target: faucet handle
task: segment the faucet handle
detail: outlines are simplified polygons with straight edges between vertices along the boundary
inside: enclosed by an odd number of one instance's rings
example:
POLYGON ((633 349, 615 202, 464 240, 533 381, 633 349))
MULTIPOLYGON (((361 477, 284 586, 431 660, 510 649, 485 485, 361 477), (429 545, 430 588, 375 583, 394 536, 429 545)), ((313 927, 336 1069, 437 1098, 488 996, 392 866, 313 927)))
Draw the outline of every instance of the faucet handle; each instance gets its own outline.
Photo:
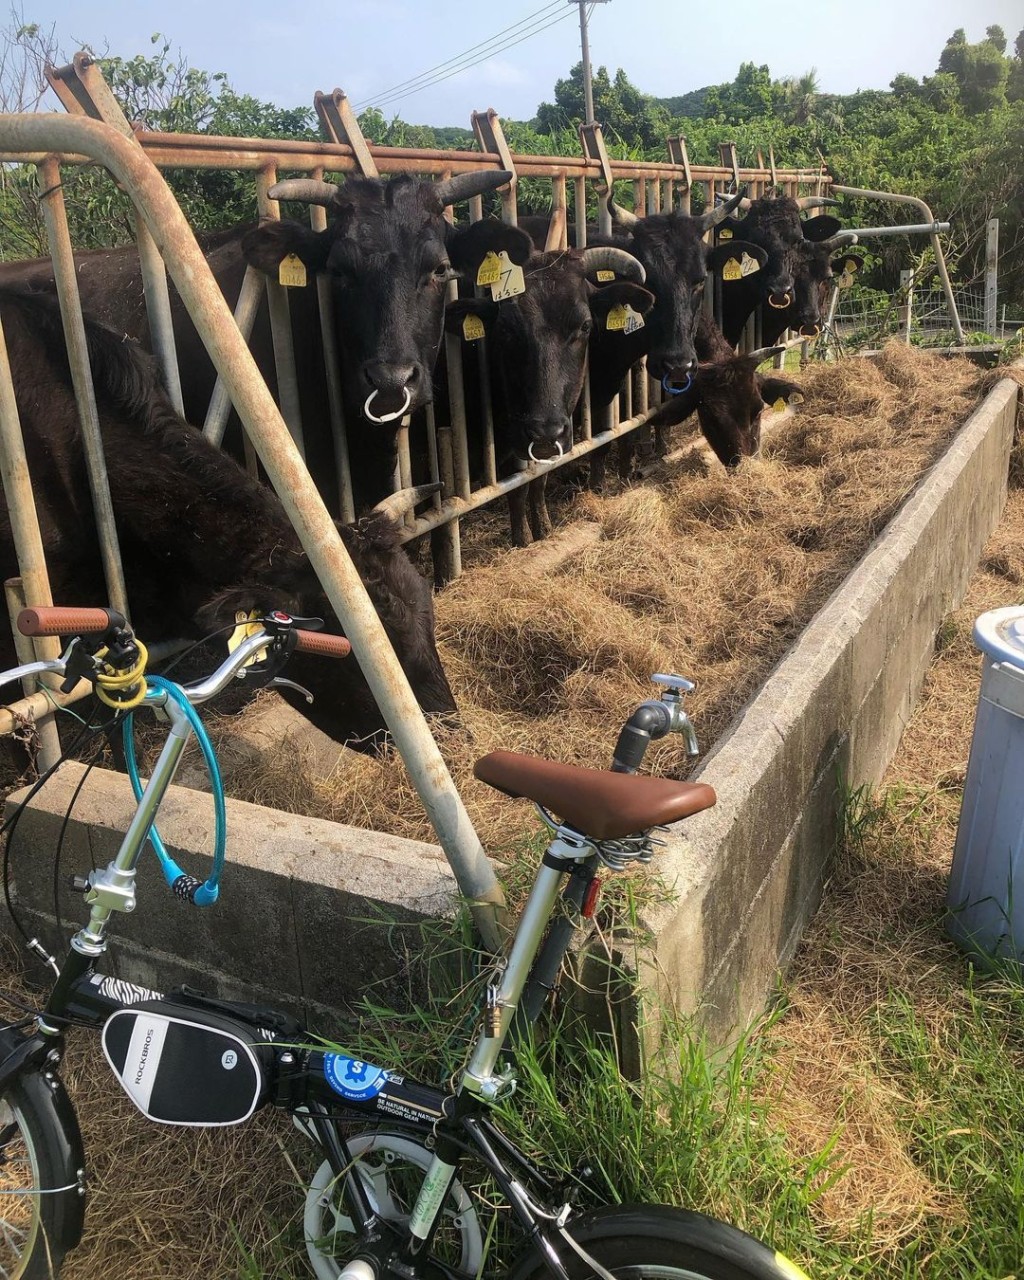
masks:
POLYGON ((665 693, 661 696, 670 695, 681 696, 692 692, 696 687, 695 683, 681 676, 672 674, 654 674, 650 677, 653 684, 663 687, 665 693))

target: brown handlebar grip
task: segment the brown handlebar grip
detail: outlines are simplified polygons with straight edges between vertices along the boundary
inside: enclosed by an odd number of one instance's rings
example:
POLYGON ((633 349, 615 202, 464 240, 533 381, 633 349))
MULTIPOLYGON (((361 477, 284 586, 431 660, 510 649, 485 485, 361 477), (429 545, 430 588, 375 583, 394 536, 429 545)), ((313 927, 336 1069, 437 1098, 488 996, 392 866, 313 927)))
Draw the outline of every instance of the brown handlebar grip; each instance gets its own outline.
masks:
POLYGON ((17 627, 21 634, 31 637, 57 636, 96 633, 103 633, 118 625, 124 626, 124 618, 116 611, 103 608, 52 606, 40 606, 21 609, 17 619, 17 627))
POLYGON ((348 656, 351 651, 351 644, 346 638, 339 635, 298 629, 295 631, 296 641, 295 651, 319 655, 324 657, 341 658, 348 656))

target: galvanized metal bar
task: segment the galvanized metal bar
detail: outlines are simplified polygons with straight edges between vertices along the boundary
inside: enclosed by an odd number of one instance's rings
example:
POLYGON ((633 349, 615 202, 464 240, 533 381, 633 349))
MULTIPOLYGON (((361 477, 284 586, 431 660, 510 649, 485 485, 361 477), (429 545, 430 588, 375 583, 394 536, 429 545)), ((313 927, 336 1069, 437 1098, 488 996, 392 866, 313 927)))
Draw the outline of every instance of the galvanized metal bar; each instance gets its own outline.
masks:
POLYGON ((984 310, 984 330, 991 337, 997 337, 998 317, 997 295, 998 291, 999 231, 999 218, 990 218, 986 225, 986 256, 984 310))
POLYGON ((314 109, 327 136, 336 144, 347 144, 351 149, 358 169, 362 176, 374 178, 379 177, 379 171, 360 128, 351 104, 343 90, 337 88, 329 95, 316 91, 314 95, 314 109))
MULTIPOLYGON (((7 608, 19 666, 39 660, 31 639, 21 634, 16 625, 17 617, 28 603, 21 577, 6 579, 4 586, 7 608)), ((57 764, 61 757, 62 751, 56 717, 48 710, 39 716, 27 715, 22 718, 33 721, 37 737, 37 754, 36 763, 40 773, 45 772, 57 764)), ((40 677, 28 677, 22 681, 24 699, 31 699, 41 684, 40 677)))
POLYGON ((897 226, 887 226, 844 229, 837 234, 852 244, 856 243, 859 239, 890 237, 900 235, 909 235, 921 233, 930 235, 935 233, 949 231, 951 224, 947 222, 937 222, 922 224, 909 224, 897 226))
MULTIPOLYGON (((440 525, 431 532, 431 556, 433 564, 435 587, 440 588, 461 574, 461 548, 459 523, 457 519, 440 525)), ((440 510, 444 499, 454 497, 453 467, 450 447, 445 451, 437 428, 433 403, 425 407, 425 415, 428 443, 428 465, 432 482, 441 484, 441 490, 433 495, 432 504, 434 510, 440 510)), ((451 432, 445 429, 449 443, 451 432)))
MULTIPOLYGON (((486 337, 475 342, 481 393, 481 436, 484 480, 488 484, 493 483, 497 477, 493 411, 489 364, 487 354, 486 337)), ((483 216, 482 197, 478 196, 470 200, 470 223, 479 221, 483 216)), ((457 297, 457 285, 453 283, 449 288, 449 301, 457 297)), ((481 286, 474 286, 475 296, 482 297, 485 291, 481 286)))
POLYGON ((568 244, 567 231, 567 198, 565 173, 555 175, 552 179, 552 212, 545 245, 546 250, 566 249, 568 244))
POLYGON ((500 946, 504 896, 375 609, 238 330, 182 212, 159 172, 139 149, 109 126, 87 119, 46 115, 20 115, 0 118, 0 150, 86 154, 108 168, 143 213, 185 305, 261 457, 262 462, 341 623, 450 862, 488 947, 500 946))
MULTIPOLYGON (((653 407, 647 412, 619 422, 612 412, 610 425, 606 425, 590 440, 576 444, 572 451, 543 469, 535 464, 526 470, 498 480, 495 484, 475 490, 468 499, 452 499, 418 517, 410 529, 403 531, 400 540, 404 543, 430 532, 456 516, 462 517, 517 489, 529 484, 540 476, 561 467, 574 463, 619 438, 642 427, 654 411, 653 407)), ((438 429, 439 451, 443 454, 440 442, 445 429, 438 429)))
POLYGON ((582 178, 573 178, 573 193, 575 232, 575 247, 582 249, 587 246, 586 181, 582 178))
MULTIPOLYGON (((271 327, 278 392, 282 416, 301 455, 305 457, 299 391, 287 290, 277 281, 267 277, 265 283, 271 327)), ((259 171, 256 177, 257 204, 261 218, 280 220, 280 206, 278 201, 269 199, 269 190, 277 180, 276 165, 270 164, 259 171)))
POLYGON ((489 108, 484 112, 471 112, 471 126, 482 151, 497 156, 498 168, 512 172, 511 180, 498 191, 502 204, 502 221, 513 226, 517 223, 517 187, 519 162, 517 157, 513 157, 505 138, 498 114, 494 108, 489 108))
MULTIPOLYGON (((43 191, 40 201, 46 227, 80 425, 103 569, 110 604, 127 616, 129 612, 119 545, 112 504, 79 293, 76 269, 61 186, 60 169, 55 158, 51 155, 40 165, 40 179, 43 191)), ((84 116, 66 123, 89 123, 84 116)))
MULTIPOLYGON (((608 157, 600 123, 588 123, 580 126, 579 133, 584 156, 588 164, 596 163, 599 169, 599 177, 598 192, 603 196, 611 193, 614 179, 612 166, 608 157)), ((610 235, 612 231, 612 220, 607 201, 601 199, 598 203, 598 232, 604 236, 610 235)))
MULTIPOLYGON (((316 284, 321 332, 338 501, 339 518, 347 523, 355 520, 355 508, 339 358, 339 347, 330 281, 328 274, 320 271, 316 275, 316 284)), ((313 231, 324 232, 327 227, 327 210, 320 205, 310 205, 310 221, 313 231)), ((316 176, 323 177, 322 169, 316 176)))
MULTIPOLYGON (((248 344, 263 295, 265 277, 262 272, 250 265, 246 269, 234 311, 234 320, 244 339, 248 344)), ((224 380, 218 376, 202 428, 204 435, 215 445, 220 446, 231 410, 231 402, 224 380)))
POLYGON ((183 414, 184 407, 167 280, 163 262, 143 220, 136 217, 136 239, 153 352, 159 361, 167 394, 177 412, 183 414))
MULTIPOLYGON (((0 478, 6 498, 9 521, 21 578, 27 598, 33 605, 49 605, 53 602, 15 392, 3 326, 0 318, 0 478)), ((25 718, 42 721, 51 709, 48 694, 36 693, 29 699, 31 706, 16 704, 17 712, 25 718)), ((39 660, 50 660, 60 656, 60 643, 57 638, 47 637, 34 640, 35 657, 39 660)), ((11 733, 17 726, 17 719, 9 713, 0 717, 0 733, 11 733)))
POLYGON ((889 202, 907 204, 919 210, 926 224, 932 224, 928 231, 936 262, 936 266, 946 299, 949 313, 958 342, 962 346, 965 341, 964 334, 950 281, 943 251, 935 226, 936 220, 929 206, 919 198, 899 194, 833 185, 833 194, 846 195, 856 198, 876 199, 889 202))

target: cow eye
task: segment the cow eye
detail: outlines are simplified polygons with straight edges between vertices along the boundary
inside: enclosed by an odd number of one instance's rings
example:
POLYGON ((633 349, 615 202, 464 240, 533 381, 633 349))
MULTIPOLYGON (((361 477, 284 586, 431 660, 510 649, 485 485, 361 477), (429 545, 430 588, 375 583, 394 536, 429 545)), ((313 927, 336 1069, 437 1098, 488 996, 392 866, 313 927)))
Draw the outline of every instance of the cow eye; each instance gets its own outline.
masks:
POLYGON ((452 278, 452 271, 450 262, 444 261, 436 265, 427 280, 432 283, 446 283, 452 278))

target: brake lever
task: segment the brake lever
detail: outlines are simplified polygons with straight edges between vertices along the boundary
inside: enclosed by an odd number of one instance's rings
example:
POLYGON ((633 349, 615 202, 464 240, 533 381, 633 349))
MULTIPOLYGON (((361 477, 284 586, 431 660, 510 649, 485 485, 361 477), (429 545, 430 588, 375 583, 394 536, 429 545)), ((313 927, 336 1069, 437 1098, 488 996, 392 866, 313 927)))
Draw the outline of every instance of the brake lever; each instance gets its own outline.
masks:
POLYGON ((289 679, 279 676, 275 676, 270 679, 264 687, 271 688, 287 688, 295 691, 304 697, 305 701, 309 704, 313 704, 314 700, 312 693, 297 683, 289 679))

